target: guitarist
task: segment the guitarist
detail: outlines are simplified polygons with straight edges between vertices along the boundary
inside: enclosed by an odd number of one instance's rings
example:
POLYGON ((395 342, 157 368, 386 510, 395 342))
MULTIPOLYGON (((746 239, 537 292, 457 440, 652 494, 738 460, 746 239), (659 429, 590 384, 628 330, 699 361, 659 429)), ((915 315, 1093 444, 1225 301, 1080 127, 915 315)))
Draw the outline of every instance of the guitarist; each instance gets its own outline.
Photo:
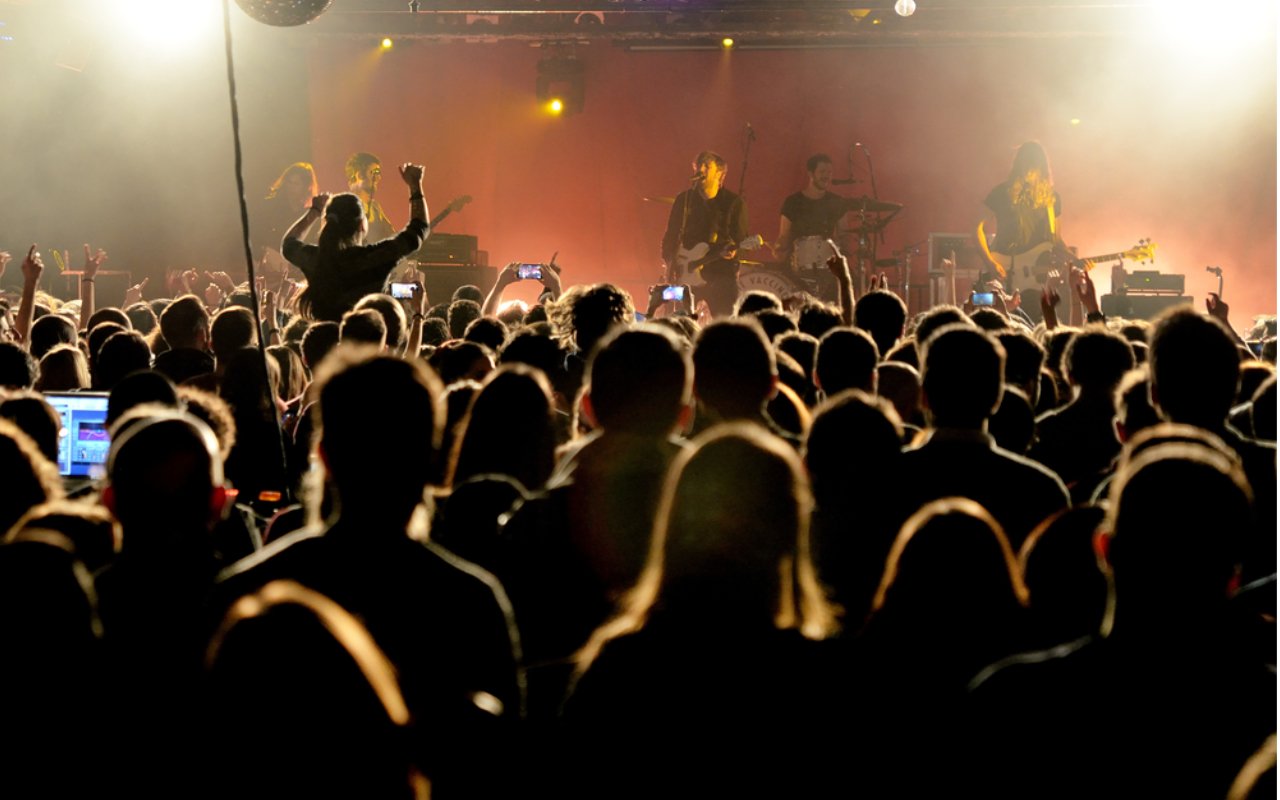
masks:
POLYGON ((1042 145, 1035 141, 1027 141, 1018 148, 1007 179, 989 192, 984 202, 989 214, 977 226, 977 242, 990 268, 979 279, 980 286, 994 278, 1009 286, 1006 268, 996 261, 992 252, 1013 257, 1016 270, 1018 255, 1047 242, 1062 243, 1058 222, 1061 211, 1061 200, 1054 188, 1048 157, 1042 145), (995 236, 988 240, 988 224, 995 222, 995 236))
POLYGON ((705 284, 697 293, 705 301, 713 317, 731 316, 738 293, 737 243, 747 237, 746 207, 741 197, 723 188, 727 167, 723 157, 711 151, 704 151, 697 156, 693 165, 692 187, 676 196, 662 242, 662 257, 667 269, 667 283, 684 284, 689 282, 686 270, 679 256, 680 252, 704 243, 710 245, 710 257, 697 267, 705 284))

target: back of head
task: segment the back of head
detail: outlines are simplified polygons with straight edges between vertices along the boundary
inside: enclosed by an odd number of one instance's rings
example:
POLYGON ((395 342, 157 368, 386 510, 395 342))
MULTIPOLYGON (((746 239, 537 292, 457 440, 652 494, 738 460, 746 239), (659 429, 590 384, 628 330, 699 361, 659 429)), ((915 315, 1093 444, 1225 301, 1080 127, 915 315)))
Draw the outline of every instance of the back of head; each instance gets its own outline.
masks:
POLYGON ((211 641, 206 661, 209 698, 216 709, 214 737, 233 742, 271 731, 271 757, 230 764, 214 778, 218 792, 251 797, 308 796, 370 796, 392 798, 426 797, 424 780, 411 763, 408 727, 410 716, 394 668, 361 621, 332 600, 291 581, 275 581, 234 604, 211 641), (263 671, 290 677, 282 681, 262 681, 263 671))
POLYGON ((878 395, 891 403, 902 422, 918 426, 923 424, 923 416, 921 406, 921 383, 919 371, 910 365, 894 361, 885 360, 877 367, 877 389, 878 395))
POLYGON ((1148 372, 1146 368, 1137 368, 1130 371, 1123 376, 1116 390, 1117 421, 1124 441, 1128 441, 1137 433, 1160 423, 1160 418, 1150 400, 1148 372))
POLYGON ((1229 583, 1242 557, 1245 536, 1252 526, 1252 493, 1239 465, 1213 449, 1190 442, 1169 442, 1144 449, 1121 467, 1112 486, 1107 524, 1111 537, 1108 558, 1114 570, 1118 615, 1150 618, 1171 612, 1210 608, 1225 602, 1229 583))
POLYGON ((879 352, 876 344, 868 333, 860 329, 836 328, 824 335, 820 341, 815 368, 815 382, 829 397, 848 389, 857 389, 873 395, 876 390, 876 368, 879 361, 879 352))
POLYGON ((549 387, 542 373, 524 365, 506 365, 491 373, 471 404, 457 450, 451 482, 455 485, 479 475, 494 473, 514 478, 530 491, 540 489, 549 477, 554 466, 555 433, 549 387))
POLYGON ((0 528, 6 531, 24 514, 32 507, 47 501, 61 498, 63 493, 57 467, 41 453, 37 444, 15 424, 6 419, 0 419, 0 474, 4 475, 4 491, 0 493, 0 528))
MULTIPOLYGON (((341 193, 333 196, 326 207, 324 221, 318 240, 318 244, 321 260, 326 261, 339 251, 359 243, 366 220, 364 205, 359 196, 351 193, 341 193)), ((300 304, 304 314, 309 312, 313 292, 316 288, 313 283, 300 298, 300 304)))
POLYGON ((1025 455, 1029 450, 1035 437, 1036 425, 1034 410, 1027 395, 1018 387, 1006 385, 996 412, 989 418, 988 431, 999 447, 1019 455, 1025 455))
POLYGON ((608 432, 632 431, 649 435, 663 435, 671 432, 677 424, 682 409, 689 402, 692 378, 692 364, 689 356, 680 346, 674 334, 658 326, 646 325, 621 330, 603 339, 588 364, 586 385, 595 419, 608 432))
POLYGON ((95 375, 97 388, 109 392, 128 374, 150 368, 152 355, 145 339, 136 331, 128 330, 116 333, 107 339, 99 350, 95 366, 95 375))
POLYGON ((1100 631, 1108 598, 1108 588, 1093 539, 1106 514, 1102 508, 1090 505, 1065 509, 1055 514, 1036 527, 1023 544, 1019 554, 1019 563, 1031 596, 1031 608, 1040 641, 1056 643, 1071 641, 1100 631))
POLYGON ((464 337, 466 329, 472 322, 481 317, 481 308, 479 303, 474 300, 454 300, 448 307, 448 324, 451 338, 460 339, 464 337))
POLYGON ((54 346, 61 344, 74 344, 77 340, 77 334, 74 323, 59 314, 51 314, 43 317, 33 323, 30 328, 30 352, 38 360, 42 359, 54 346))
POLYGON ((995 334, 995 338, 1005 350, 1006 358, 1004 378, 1006 383, 1022 388, 1034 405, 1038 403, 1039 396, 1040 374, 1045 358, 1044 348, 1031 336, 1023 332, 1015 330, 1005 330, 995 334))
POLYGON ((857 328, 864 330, 870 334, 881 354, 887 353, 903 334, 907 316, 907 308, 902 299, 892 292, 884 290, 878 290, 867 293, 857 300, 854 309, 854 323, 857 328))
POLYGON ((194 295, 185 295, 176 299, 165 308, 160 316, 160 326, 161 334, 171 349, 200 347, 201 340, 208 337, 210 322, 210 316, 202 301, 194 295))
POLYGON ((1239 353, 1230 334, 1218 320, 1198 313, 1188 307, 1165 312, 1157 319, 1151 337, 1149 358, 1153 400, 1165 418, 1216 430, 1222 427, 1236 395, 1239 378, 1239 353))
POLYGON ((82 351, 76 345, 57 345, 41 359, 39 367, 40 377, 35 386, 41 392, 56 391, 76 391, 90 388, 91 382, 87 359, 82 351))
POLYGON ((430 363, 436 370, 442 383, 446 386, 462 379, 481 380, 493 369, 493 357, 488 348, 477 343, 460 340, 453 340, 439 347, 431 356, 430 363))
POLYGON ((235 444, 236 432, 234 417, 229 404, 217 395, 191 386, 178 386, 177 393, 187 412, 208 425, 218 441, 220 458, 225 462, 235 444))
POLYGON ((934 427, 980 428, 998 407, 1003 390, 1004 350, 990 335, 970 325, 959 324, 941 329, 930 338, 924 350, 924 368, 922 374, 922 388, 928 413, 934 427))
POLYGON ((293 348, 287 345, 274 345, 267 348, 267 354, 274 363, 280 374, 278 396, 281 401, 290 402, 302 394, 307 382, 307 375, 300 356, 293 348))
POLYGON ((324 361, 316 377, 318 404, 316 439, 324 453, 325 462, 344 508, 394 505, 396 513, 411 511, 421 500, 432 471, 432 458, 439 440, 440 416, 436 405, 441 389, 436 377, 417 360, 406 360, 367 349, 356 349, 343 346, 324 361), (415 456, 405 460, 405 452, 415 456), (394 408, 394 420, 388 412, 394 408))
POLYGON ((213 511, 214 492, 221 487, 223 476, 217 441, 206 425, 188 414, 172 411, 141 419, 126 428, 112 443, 107 465, 110 493, 107 502, 124 528, 124 553, 139 553, 156 548, 198 546, 204 543, 187 538, 210 529, 215 518, 213 511))
POLYGON ((149 305, 144 302, 136 302, 124 310, 131 322, 133 329, 147 337, 158 326, 158 317, 149 305))
POLYGON ((366 345, 381 349, 387 345, 388 332, 382 315, 373 309, 347 311, 343 316, 340 329, 340 339, 343 344, 366 345))
POLYGON ((774 341, 790 333, 798 333, 797 323, 788 315, 781 311, 770 309, 765 309, 749 315, 738 315, 752 317, 758 321, 764 331, 766 336, 770 341, 774 341))
POLYGON ((714 321, 699 333, 693 356, 695 392, 702 403, 726 418, 757 415, 772 392, 777 371, 773 353, 758 323, 748 318, 732 318, 714 321))
MULTIPOLYGON (((784 333, 772 338, 766 328, 766 336, 773 342, 776 354, 784 354, 790 356, 797 364, 803 372, 807 380, 811 380, 817 361, 819 345, 819 340, 811 335, 794 331, 784 333)), ((756 315, 755 319, 761 323, 762 328, 766 323, 765 315, 756 315)))
POLYGON ((253 315, 248 309, 237 307, 231 307, 220 310, 211 322, 211 347, 215 357, 221 364, 238 350, 255 344, 258 338, 253 315))
POLYGON ((750 290, 742 295, 738 300, 735 309, 734 316, 743 316, 758 313, 765 310, 770 310, 779 312, 783 311, 780 299, 771 292, 759 290, 750 290))
POLYGON ((823 636, 832 626, 830 611, 818 590, 810 552, 808 518, 812 503, 808 482, 792 447, 750 423, 715 427, 693 441, 695 445, 683 452, 671 466, 657 519, 650 570, 660 564, 662 598, 672 604, 693 602, 748 620, 774 618, 780 627, 797 627, 810 636, 823 636), (725 498, 725 502, 707 502, 712 497, 725 498))
POLYGON ((533 329, 525 329, 514 334, 503 347, 499 357, 499 364, 521 363, 540 369, 548 379, 554 392, 566 393, 565 353, 558 339, 533 329))
POLYGON ((32 389, 39 378, 39 362, 25 349, 14 342, 0 341, 0 388, 21 389, 32 389))
POLYGON ((922 350, 934 334, 943 328, 953 324, 962 324, 977 328, 972 321, 960 308, 950 305, 941 305, 933 308, 919 317, 914 329, 914 333, 917 349, 922 350))
MULTIPOLYGON (((916 512, 903 526, 891 550, 872 611, 873 624, 891 624, 894 631, 931 649, 951 644, 959 648, 987 649, 997 640, 1009 640, 1028 601, 1028 593, 1016 565, 1015 556, 999 523, 980 505, 969 499, 952 497, 933 501, 916 512)), ((1000 655, 987 652, 987 659, 1000 655)))
POLYGON ((820 506, 829 505, 847 497, 851 486, 862 484, 868 479, 878 480, 893 474, 902 448, 902 424, 896 412, 886 401, 857 390, 849 390, 829 398, 818 406, 804 448, 804 458, 813 480, 814 493, 820 506))
POLYGON ((800 332, 808 334, 819 339, 830 330, 841 325, 843 321, 839 310, 835 307, 825 303, 814 301, 802 306, 797 315, 797 327, 800 332))
POLYGON ((1260 385, 1252 396, 1250 416, 1251 420, 1252 435, 1259 440, 1273 442, 1277 441, 1277 406, 1276 402, 1277 378, 1273 375, 1260 385))
POLYGON ((315 371, 323 360, 325 356, 337 346, 340 340, 340 327, 339 323, 328 321, 318 321, 310 324, 302 341, 302 351, 304 360, 309 369, 315 371))
POLYGON ((38 392, 24 390, 6 396, 0 394, 0 417, 11 421, 20 429, 30 435, 44 456, 51 462, 56 462, 58 457, 58 443, 62 426, 61 417, 38 392))
POLYGON ((375 293, 364 296, 354 306, 355 310, 362 310, 371 309, 379 313, 384 323, 386 346, 394 351, 399 352, 403 350, 407 340, 407 319, 403 306, 396 300, 389 295, 381 293, 375 293))
POLYGON ((462 300, 469 300, 478 303, 483 303, 485 296, 478 286, 467 284, 457 286, 451 297, 451 301, 462 300))
POLYGON ((1114 390, 1126 372, 1135 366, 1133 351, 1128 342, 1118 335, 1102 328, 1090 328, 1080 333, 1070 341, 1064 354, 1068 381, 1087 393, 1108 393, 1114 390))
POLYGON ((1250 402, 1258 388, 1267 380, 1275 376, 1276 372, 1274 365, 1263 361, 1251 359, 1240 364, 1240 380, 1238 392, 1235 403, 1240 404, 1250 402))
POLYGON ((1011 325, 1005 316, 990 308, 981 307, 974 310, 970 315, 971 321, 978 327, 983 330, 994 333, 1010 329, 1011 325))
POLYGON ((562 296, 553 312, 557 326, 564 330, 566 313, 557 313, 568 298, 567 321, 572 343, 584 357, 588 356, 594 345, 616 326, 631 323, 634 319, 635 309, 629 294, 614 284, 602 283, 585 287, 580 293, 570 297, 569 292, 562 296))
POLYGON ((105 322, 111 322, 119 325, 127 330, 132 328, 132 323, 128 316, 120 309, 113 307, 103 307, 96 310, 90 317, 87 323, 86 328, 90 330, 105 322))
POLYGON ((158 372, 149 369, 135 371, 121 379, 112 390, 108 403, 108 409, 105 423, 109 427, 129 410, 142 404, 159 404, 176 410, 181 408, 181 402, 178 398, 176 387, 167 377, 158 372))
POLYGON ((504 346, 508 332, 505 324, 495 317, 479 317, 471 322, 467 327, 464 333, 464 339, 482 344, 497 352, 504 346))

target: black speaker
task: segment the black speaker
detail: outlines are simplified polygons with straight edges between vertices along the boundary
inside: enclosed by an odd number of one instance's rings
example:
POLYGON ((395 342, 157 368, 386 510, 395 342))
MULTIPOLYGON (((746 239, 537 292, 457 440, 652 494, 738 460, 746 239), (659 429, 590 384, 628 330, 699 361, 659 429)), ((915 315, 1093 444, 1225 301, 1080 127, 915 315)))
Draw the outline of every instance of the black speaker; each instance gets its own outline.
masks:
POLYGON ((1149 295, 1127 294, 1121 295, 1107 294, 1100 297, 1100 306, 1103 314, 1109 317, 1119 317, 1150 320, 1166 309, 1181 305, 1190 305, 1193 301, 1193 297, 1184 295, 1149 295))
POLYGON ((487 266, 420 264, 419 268, 422 272, 429 302, 433 305, 450 301, 455 290, 461 285, 477 285, 486 295, 496 281, 497 267, 487 266))

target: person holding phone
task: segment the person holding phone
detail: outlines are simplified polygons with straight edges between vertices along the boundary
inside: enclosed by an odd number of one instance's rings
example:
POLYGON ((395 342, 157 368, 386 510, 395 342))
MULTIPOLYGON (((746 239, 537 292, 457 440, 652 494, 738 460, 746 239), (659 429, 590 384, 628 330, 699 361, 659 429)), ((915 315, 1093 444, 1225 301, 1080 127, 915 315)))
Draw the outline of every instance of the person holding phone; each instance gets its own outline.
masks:
POLYGON ((539 281, 545 288, 539 295, 539 302, 558 299, 561 292, 561 286, 558 267, 553 264, 523 263, 512 262, 506 265, 498 275, 494 285, 483 303, 481 312, 483 316, 497 316, 497 311, 502 302, 503 293, 506 287, 514 283, 529 280, 539 281))
POLYGON ((308 286, 299 299, 299 307, 304 315, 316 320, 338 321, 366 294, 382 291, 387 279, 400 259, 418 250, 428 234, 429 218, 422 188, 423 166, 406 162, 398 170, 410 193, 411 218, 405 228, 393 237, 370 244, 365 243, 370 229, 362 199, 353 193, 344 193, 331 197, 325 193, 316 194, 306 212, 285 235, 281 249, 286 259, 301 269, 308 281, 308 286), (325 220, 317 245, 304 244, 302 238, 322 214, 325 220))

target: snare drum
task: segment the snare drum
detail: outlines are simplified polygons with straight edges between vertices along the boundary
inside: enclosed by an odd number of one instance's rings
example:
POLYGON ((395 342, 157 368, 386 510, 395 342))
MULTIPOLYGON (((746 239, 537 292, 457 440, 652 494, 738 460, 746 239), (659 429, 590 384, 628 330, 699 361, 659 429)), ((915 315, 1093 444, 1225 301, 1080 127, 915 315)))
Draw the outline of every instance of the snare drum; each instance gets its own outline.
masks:
POLYGON ((796 239, 793 244, 791 264, 794 269, 798 271, 818 270, 824 268, 827 262, 835 253, 826 236, 804 236, 796 239))

